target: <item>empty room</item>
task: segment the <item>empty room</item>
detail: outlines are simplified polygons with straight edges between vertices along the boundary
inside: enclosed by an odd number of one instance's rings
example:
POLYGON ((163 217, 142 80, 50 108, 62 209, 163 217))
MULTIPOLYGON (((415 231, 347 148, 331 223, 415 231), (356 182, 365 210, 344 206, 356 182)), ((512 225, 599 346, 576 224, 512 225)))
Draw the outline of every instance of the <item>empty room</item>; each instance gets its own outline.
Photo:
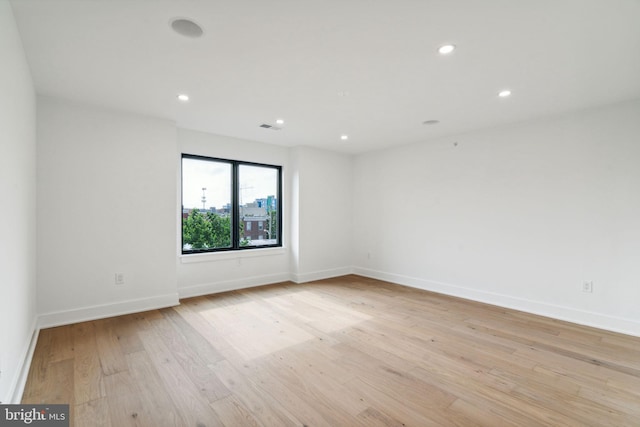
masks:
POLYGON ((640 420, 640 1, 636 0, 322 0, 0 0, 0 272, 0 425, 115 426, 639 426, 640 420))

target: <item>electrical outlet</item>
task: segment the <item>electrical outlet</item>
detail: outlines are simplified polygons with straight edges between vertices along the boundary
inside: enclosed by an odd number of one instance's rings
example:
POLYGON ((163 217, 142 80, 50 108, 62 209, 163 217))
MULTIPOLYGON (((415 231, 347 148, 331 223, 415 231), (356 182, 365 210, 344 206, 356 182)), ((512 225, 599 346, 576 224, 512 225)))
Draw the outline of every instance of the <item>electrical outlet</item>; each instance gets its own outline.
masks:
POLYGON ((582 291, 586 293, 593 293, 593 281, 584 281, 582 287, 582 291))
POLYGON ((125 284, 125 280, 124 273, 115 273, 115 284, 118 285, 123 285, 125 284))

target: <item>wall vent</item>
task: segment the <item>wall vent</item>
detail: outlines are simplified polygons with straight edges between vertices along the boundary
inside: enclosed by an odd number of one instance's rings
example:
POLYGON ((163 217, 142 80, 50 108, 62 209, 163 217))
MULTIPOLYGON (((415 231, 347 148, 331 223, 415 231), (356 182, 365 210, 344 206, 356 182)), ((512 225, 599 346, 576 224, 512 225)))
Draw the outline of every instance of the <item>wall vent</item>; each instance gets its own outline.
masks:
POLYGON ((267 124, 261 124, 259 127, 266 129, 277 130, 281 130, 281 128, 273 125, 267 124))

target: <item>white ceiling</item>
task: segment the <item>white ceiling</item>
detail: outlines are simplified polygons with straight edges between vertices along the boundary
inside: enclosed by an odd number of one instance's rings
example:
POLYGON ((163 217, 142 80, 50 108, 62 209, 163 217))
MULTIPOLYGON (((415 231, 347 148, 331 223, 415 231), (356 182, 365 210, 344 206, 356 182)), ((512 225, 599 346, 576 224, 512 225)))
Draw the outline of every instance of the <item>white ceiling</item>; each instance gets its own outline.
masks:
POLYGON ((626 100, 640 98, 640 0, 142 0, 15 0, 11 2, 38 93, 174 120, 181 127, 288 146, 305 145, 355 153, 626 100), (190 17, 204 28, 204 37, 194 40, 175 34, 168 23, 173 17, 190 17), (443 43, 454 43, 458 49, 448 57, 439 56, 436 49, 443 43), (258 128, 261 123, 274 124, 276 117, 286 120, 281 132, 258 128), (508 100, 496 97, 498 90, 509 87, 514 93, 508 100), (188 93, 192 100, 185 104, 176 100, 177 93, 188 93), (432 119, 441 120, 439 125, 425 126, 421 122, 432 119), (342 133, 350 135, 348 141, 339 140, 342 133))

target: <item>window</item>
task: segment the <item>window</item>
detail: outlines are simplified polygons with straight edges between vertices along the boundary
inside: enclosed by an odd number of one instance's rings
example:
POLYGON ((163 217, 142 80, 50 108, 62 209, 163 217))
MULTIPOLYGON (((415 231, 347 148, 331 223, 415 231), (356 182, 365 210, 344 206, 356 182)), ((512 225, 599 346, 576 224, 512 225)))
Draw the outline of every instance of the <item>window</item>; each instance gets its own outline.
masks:
POLYGON ((182 154, 182 254, 232 250, 241 250, 262 247, 272 247, 281 246, 281 179, 282 171, 280 166, 268 165, 182 154), (252 222, 258 222, 254 226, 252 231, 252 222))

